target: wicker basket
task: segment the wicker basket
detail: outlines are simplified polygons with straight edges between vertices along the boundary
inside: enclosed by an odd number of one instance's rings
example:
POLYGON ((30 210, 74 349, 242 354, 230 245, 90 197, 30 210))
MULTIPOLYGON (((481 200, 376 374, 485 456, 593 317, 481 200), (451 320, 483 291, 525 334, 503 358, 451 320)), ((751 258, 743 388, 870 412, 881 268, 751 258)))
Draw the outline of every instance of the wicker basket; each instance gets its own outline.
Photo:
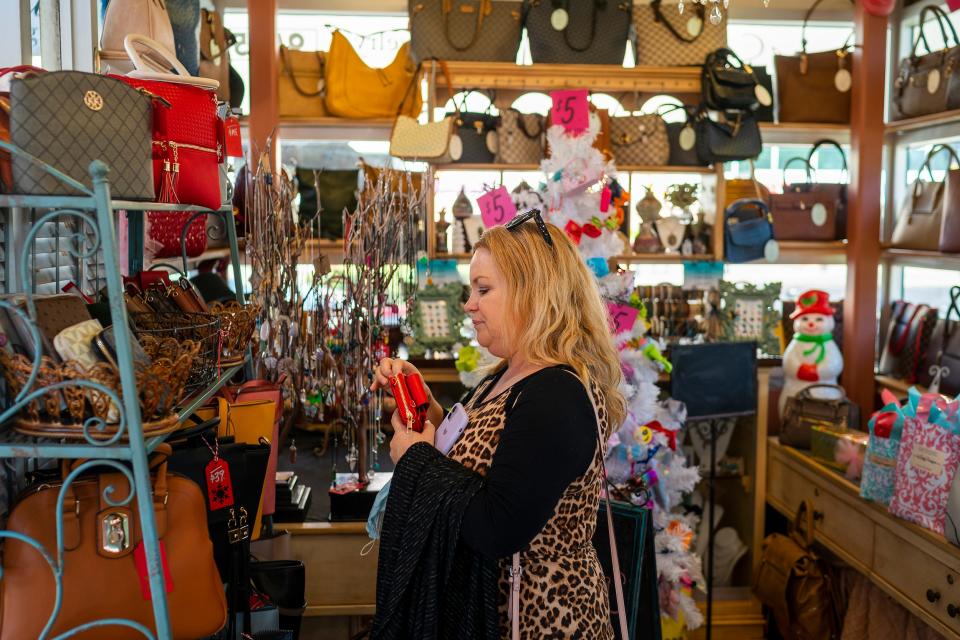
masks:
POLYGON ((134 332, 148 355, 153 359, 159 357, 169 357, 176 352, 178 344, 188 341, 198 344, 198 352, 193 362, 185 387, 185 393, 189 395, 207 387, 214 382, 218 375, 218 347, 220 340, 220 319, 213 314, 177 312, 154 312, 150 313, 129 313, 134 326, 134 332))
POLYGON ((261 310, 259 306, 232 301, 225 303, 215 303, 211 305, 211 313, 218 317, 223 334, 220 366, 232 366, 242 362, 256 329, 256 322, 261 310))

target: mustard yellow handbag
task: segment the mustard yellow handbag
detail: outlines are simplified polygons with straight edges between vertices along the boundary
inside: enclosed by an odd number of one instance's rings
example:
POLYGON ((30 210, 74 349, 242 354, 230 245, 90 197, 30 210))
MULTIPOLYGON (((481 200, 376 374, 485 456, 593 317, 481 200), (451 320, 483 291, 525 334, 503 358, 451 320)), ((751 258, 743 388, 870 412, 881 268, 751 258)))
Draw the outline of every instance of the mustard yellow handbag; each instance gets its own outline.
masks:
POLYGON ((393 62, 385 68, 371 68, 359 57, 350 43, 339 31, 334 31, 324 70, 325 86, 325 104, 329 115, 351 118, 395 118, 399 115, 408 115, 415 118, 420 114, 422 103, 419 87, 419 68, 410 60, 408 42, 399 49, 393 62))

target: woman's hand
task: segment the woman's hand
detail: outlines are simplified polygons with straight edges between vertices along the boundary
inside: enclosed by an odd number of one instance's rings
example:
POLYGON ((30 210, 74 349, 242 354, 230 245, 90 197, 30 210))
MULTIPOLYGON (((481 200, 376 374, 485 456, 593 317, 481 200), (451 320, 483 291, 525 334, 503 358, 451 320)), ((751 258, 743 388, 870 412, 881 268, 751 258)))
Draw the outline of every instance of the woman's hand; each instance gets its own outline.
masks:
POLYGON ((396 465, 411 446, 420 442, 425 442, 434 447, 435 441, 436 429, 429 420, 425 421, 424 430, 419 433, 415 431, 406 423, 401 418, 398 411, 394 411, 391 420, 394 433, 390 443, 390 457, 396 465))
MULTIPOLYGON (((369 391, 374 392, 381 388, 385 388, 392 393, 389 379, 401 373, 405 375, 416 374, 423 378, 418 369, 410 363, 401 359, 383 358, 374 370, 374 379, 369 391)), ((429 388, 426 389, 431 398, 432 398, 429 388)))

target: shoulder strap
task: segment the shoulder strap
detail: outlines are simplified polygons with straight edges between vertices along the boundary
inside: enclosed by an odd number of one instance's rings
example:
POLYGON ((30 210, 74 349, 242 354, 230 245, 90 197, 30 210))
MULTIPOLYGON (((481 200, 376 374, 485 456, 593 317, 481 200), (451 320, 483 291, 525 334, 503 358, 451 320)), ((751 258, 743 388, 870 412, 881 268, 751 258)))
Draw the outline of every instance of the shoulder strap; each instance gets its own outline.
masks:
MULTIPOLYGON (((563 369, 576 378, 583 384, 594 411, 597 428, 598 444, 601 461, 601 468, 603 487, 603 494, 606 505, 606 514, 612 563, 613 567, 615 594, 621 638, 629 638, 626 617, 626 610, 613 522, 611 505, 608 492, 606 490, 606 480, 607 476, 604 459, 604 440, 600 425, 600 417, 592 391, 574 371, 563 369)), ((510 573, 511 588, 510 601, 510 614, 512 626, 512 640, 520 640, 519 619, 519 602, 521 577, 520 556, 519 552, 513 555, 510 573)))

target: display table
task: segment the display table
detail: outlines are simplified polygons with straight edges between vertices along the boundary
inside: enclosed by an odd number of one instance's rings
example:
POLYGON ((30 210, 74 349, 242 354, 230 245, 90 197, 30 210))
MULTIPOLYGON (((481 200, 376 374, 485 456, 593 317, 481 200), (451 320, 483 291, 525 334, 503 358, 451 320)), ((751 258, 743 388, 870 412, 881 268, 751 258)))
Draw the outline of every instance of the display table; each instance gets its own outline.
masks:
POLYGON ((867 577, 897 601, 940 633, 950 638, 960 638, 960 550, 935 533, 894 517, 883 506, 868 502, 859 497, 859 487, 802 452, 781 445, 775 437, 768 440, 768 462, 766 482, 766 500, 773 508, 791 518, 802 500, 810 500, 814 508, 816 540, 846 563, 867 577))

